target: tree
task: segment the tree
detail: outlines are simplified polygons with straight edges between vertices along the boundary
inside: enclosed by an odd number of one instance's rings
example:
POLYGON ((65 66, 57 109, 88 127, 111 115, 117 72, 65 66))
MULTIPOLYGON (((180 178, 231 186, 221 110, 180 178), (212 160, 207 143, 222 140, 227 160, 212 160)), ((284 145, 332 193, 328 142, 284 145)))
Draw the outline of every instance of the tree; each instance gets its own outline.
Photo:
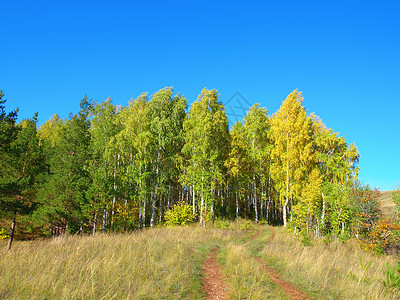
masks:
POLYGON ((339 225, 343 228, 342 233, 344 233, 344 225, 349 221, 348 210, 348 201, 344 198, 348 195, 346 186, 351 185, 352 181, 357 179, 359 155, 358 151, 354 144, 348 145, 345 139, 341 137, 331 129, 328 129, 317 116, 312 115, 313 125, 313 149, 317 157, 317 163, 323 182, 323 188, 321 192, 322 204, 320 208, 320 220, 319 222, 321 226, 329 225, 334 235, 339 235, 339 225), (325 218, 328 214, 328 219, 325 218))
POLYGON ((44 155, 39 143, 37 135, 37 113, 30 119, 24 120, 16 125, 17 110, 6 114, 4 105, 6 101, 2 100, 3 94, 0 90, 0 136, 1 142, 0 157, 0 217, 11 221, 9 240, 7 248, 10 249, 12 244, 18 215, 28 215, 35 209, 36 189, 36 180, 41 173, 45 171, 44 155))
POLYGON ((103 217, 102 229, 105 233, 107 225, 107 217, 110 213, 108 208, 111 208, 111 225, 113 225, 118 188, 118 181, 120 158, 120 153, 115 141, 115 137, 122 129, 122 125, 117 118, 117 112, 116 108, 112 103, 112 99, 108 98, 104 101, 97 104, 91 112, 92 120, 91 118, 90 137, 91 135, 90 147, 92 155, 90 162, 90 175, 92 179, 92 184, 90 188, 88 196, 91 200, 86 208, 87 213, 92 216, 92 230, 95 234, 98 220, 102 213, 103 217), (109 199, 112 199, 111 204, 109 199))
POLYGON ((227 173, 229 182, 228 191, 230 186, 230 188, 233 192, 235 199, 235 207, 236 205, 235 214, 236 220, 240 219, 239 218, 240 210, 240 204, 241 200, 245 198, 248 193, 248 187, 251 182, 251 178, 250 167, 251 160, 248 156, 248 146, 244 134, 244 128, 242 123, 239 121, 233 125, 230 135, 231 135, 231 143, 230 152, 228 158, 225 163, 225 165, 227 168, 227 173))
POLYGON ((218 94, 216 90, 211 90, 203 89, 197 100, 193 103, 187 118, 183 124, 185 139, 185 144, 182 150, 186 160, 185 165, 185 174, 183 177, 183 184, 192 189, 192 198, 194 210, 198 206, 200 213, 200 223, 205 226, 205 216, 209 207, 213 213, 214 208, 216 191, 224 181, 225 168, 224 165, 229 153, 230 137, 228 123, 224 107, 218 100, 218 94), (200 198, 196 197, 196 193, 200 198))
POLYGON ((149 116, 147 112, 148 101, 147 94, 143 93, 136 99, 130 101, 128 107, 120 110, 117 116, 123 127, 121 131, 115 136, 115 142, 120 146, 122 160, 124 163, 124 174, 121 175, 128 186, 126 197, 138 207, 138 222, 139 229, 146 225, 146 205, 150 199, 151 187, 151 172, 152 152, 150 151, 152 143, 152 136, 150 130, 150 123, 149 116))
MULTIPOLYGON (((152 137, 152 145, 151 150, 152 156, 152 173, 153 181, 152 206, 150 222, 150 226, 153 227, 155 223, 156 205, 157 198, 160 202, 158 208, 165 207, 165 199, 167 198, 168 208, 173 185, 178 173, 176 159, 180 152, 183 145, 183 121, 185 120, 187 103, 186 99, 178 94, 172 98, 173 88, 163 88, 153 95, 147 107, 148 118, 150 121, 149 129, 152 137)), ((160 211, 160 219, 162 219, 162 212, 160 211)))
POLYGON ((263 214, 262 209, 265 196, 264 190, 266 185, 267 179, 269 176, 270 151, 268 135, 269 127, 268 118, 266 109, 262 108, 257 104, 254 104, 250 109, 244 119, 244 138, 247 145, 246 149, 248 153, 250 170, 252 181, 252 195, 251 195, 255 218, 255 222, 258 222, 259 216, 259 201, 261 205, 261 215, 263 214))
POLYGON ((92 104, 85 95, 80 104, 81 109, 78 114, 71 115, 62 127, 59 137, 56 141, 54 148, 54 152, 49 161, 50 169, 50 173, 47 177, 45 182, 41 188, 38 197, 39 207, 34 216, 41 225, 49 224, 50 230, 54 234, 59 234, 64 232, 68 229, 73 232, 78 231, 82 225, 89 217, 85 212, 85 208, 88 204, 88 199, 86 193, 91 185, 91 179, 89 175, 90 145, 90 122, 88 118, 92 104))
POLYGON ((271 123, 271 138, 274 144, 271 154, 272 163, 271 168, 271 175, 275 183, 275 187, 279 194, 283 215, 283 223, 285 227, 287 222, 288 204, 294 205, 301 195, 301 191, 308 174, 313 163, 313 158, 311 150, 312 147, 310 129, 311 131, 311 119, 307 117, 306 112, 302 104, 301 92, 294 90, 285 100, 277 113, 272 116, 271 123))

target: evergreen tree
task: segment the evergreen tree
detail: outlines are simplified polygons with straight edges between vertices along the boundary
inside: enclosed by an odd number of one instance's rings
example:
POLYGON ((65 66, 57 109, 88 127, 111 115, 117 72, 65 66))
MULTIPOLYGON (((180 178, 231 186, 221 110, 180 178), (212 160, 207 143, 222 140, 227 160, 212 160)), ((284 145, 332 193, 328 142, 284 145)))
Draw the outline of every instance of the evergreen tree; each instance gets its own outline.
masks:
POLYGON ((37 135, 37 112, 32 119, 24 120, 16 126, 17 111, 6 114, 4 105, 6 101, 2 100, 3 94, 0 90, 0 126, 1 130, 0 135, 1 143, 0 156, 0 217, 11 222, 8 249, 10 249, 12 244, 18 215, 29 215, 35 208, 35 204, 37 188, 36 182, 41 173, 45 171, 45 165, 43 151, 39 145, 39 141, 37 135))
POLYGON ((36 218, 42 225, 49 224, 50 230, 53 234, 59 234, 64 232, 68 229, 73 232, 78 231, 81 226, 87 221, 89 216, 85 214, 88 203, 88 199, 86 193, 90 186, 91 180, 89 175, 90 145, 90 132, 89 130, 90 122, 88 118, 91 105, 86 96, 81 102, 81 109, 79 113, 71 116, 64 124, 61 129, 60 135, 55 144, 54 152, 49 162, 50 168, 50 174, 47 178, 40 191, 38 199, 40 203, 38 210, 34 213, 36 218))

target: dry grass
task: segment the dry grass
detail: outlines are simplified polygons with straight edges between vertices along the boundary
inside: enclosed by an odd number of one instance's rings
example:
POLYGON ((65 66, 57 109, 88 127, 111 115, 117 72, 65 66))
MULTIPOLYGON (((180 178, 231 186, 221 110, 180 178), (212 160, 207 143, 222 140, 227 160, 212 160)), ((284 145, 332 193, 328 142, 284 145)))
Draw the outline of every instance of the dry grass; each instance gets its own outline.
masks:
POLYGON ((200 280, 201 265, 210 249, 221 243, 225 243, 229 240, 239 239, 246 234, 241 231, 206 229, 193 226, 173 229, 160 228, 129 234, 115 234, 81 237, 77 236, 30 242, 16 242, 10 252, 1 256, 0 263, 0 299, 188 299, 199 299, 203 297, 200 280))
POLYGON ((379 201, 383 216, 389 219, 394 216, 395 208, 395 203, 394 203, 391 195, 393 191, 382 191, 384 192, 380 192, 380 196, 379 201))
MULTIPOLYGON (((204 295, 201 289, 202 265, 211 248, 220 247, 218 258, 232 299, 286 299, 285 295, 280 288, 273 284, 255 259, 258 255, 281 273, 282 278, 299 286, 310 295, 318 299, 397 299, 398 295, 389 293, 382 284, 387 261, 392 267, 398 259, 390 256, 378 256, 364 252, 351 242, 343 244, 337 240, 325 246, 323 241, 313 241, 313 246, 305 247, 299 239, 285 233, 283 228, 275 228, 277 235, 272 242, 268 243, 272 227, 266 226, 261 227, 261 236, 253 240, 248 239, 257 232, 255 227, 250 231, 239 230, 240 224, 231 224, 232 229, 207 229, 191 226, 180 228, 158 228, 127 234, 113 234, 93 236, 72 236, 47 240, 16 242, 12 250, 8 253, 3 252, 0 259, 0 299, 202 299, 204 295)), ((1 241, 0 247, 5 248, 5 241, 1 241)))
POLYGON ((273 241, 265 245, 262 251, 262 257, 281 272, 283 278, 301 287, 311 295, 318 299, 398 299, 399 295, 386 290, 383 284, 385 277, 386 263, 392 266, 396 265, 397 258, 390 256, 379 256, 362 251, 355 243, 351 241, 344 243, 337 241, 332 242, 327 245, 321 240, 313 242, 312 246, 304 246, 299 239, 285 233, 283 228, 275 228, 277 235, 273 241))
POLYGON ((254 258, 254 248, 258 248, 265 241, 261 238, 260 238, 245 244, 229 242, 226 246, 220 253, 220 259, 226 279, 227 284, 230 289, 230 299, 289 299, 285 293, 280 288, 270 281, 269 277, 261 268, 259 264, 254 258))

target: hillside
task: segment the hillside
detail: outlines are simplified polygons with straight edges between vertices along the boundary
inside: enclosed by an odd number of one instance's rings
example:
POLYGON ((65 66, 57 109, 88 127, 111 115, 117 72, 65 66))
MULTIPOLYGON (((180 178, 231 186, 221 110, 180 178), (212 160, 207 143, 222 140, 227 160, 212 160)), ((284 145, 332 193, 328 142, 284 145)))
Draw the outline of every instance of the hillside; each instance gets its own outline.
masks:
POLYGON ((387 218, 391 218, 393 216, 395 208, 395 205, 391 196, 391 195, 393 191, 383 191, 381 192, 380 193, 380 197, 379 199, 383 216, 387 218))
MULTIPOLYGON (((216 299, 215 295, 220 299, 397 299, 398 290, 385 287, 385 270, 396 265, 397 257, 376 255, 361 250, 355 241, 324 240, 315 238, 309 244, 287 233, 282 227, 262 226, 243 221, 224 225, 228 229, 203 228, 196 225, 176 228, 156 228, 121 234, 99 234, 95 236, 66 236, 43 240, 27 241, 17 241, 11 251, 0 256, 0 299, 216 299)), ((6 241, 1 241, 0 246, 4 250, 6 241)))

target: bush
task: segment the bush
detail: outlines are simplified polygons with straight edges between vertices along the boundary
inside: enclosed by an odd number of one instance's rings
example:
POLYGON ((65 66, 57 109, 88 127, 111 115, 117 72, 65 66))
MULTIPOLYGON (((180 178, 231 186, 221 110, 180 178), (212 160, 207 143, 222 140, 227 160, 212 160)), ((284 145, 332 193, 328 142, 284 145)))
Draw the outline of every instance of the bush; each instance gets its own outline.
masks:
POLYGON ((230 224, 228 220, 223 220, 217 219, 214 224, 215 228, 222 229, 230 229, 230 224))
POLYGON ((253 228, 252 223, 251 225, 251 221, 245 221, 245 223, 241 224, 240 227, 241 230, 249 230, 253 228))
POLYGON ((193 209, 192 206, 186 204, 185 202, 181 201, 176 204, 173 208, 173 209, 167 211, 164 217, 166 227, 182 226, 193 222, 193 217, 192 213, 193 209))
POLYGON ((366 238, 359 241, 361 247, 367 250, 371 250, 376 253, 384 253, 397 252, 400 247, 400 226, 385 219, 382 219, 372 226, 371 230, 366 238))
POLYGON ((3 228, 1 228, 0 231, 0 239, 6 239, 10 236, 9 235, 5 229, 3 228))

